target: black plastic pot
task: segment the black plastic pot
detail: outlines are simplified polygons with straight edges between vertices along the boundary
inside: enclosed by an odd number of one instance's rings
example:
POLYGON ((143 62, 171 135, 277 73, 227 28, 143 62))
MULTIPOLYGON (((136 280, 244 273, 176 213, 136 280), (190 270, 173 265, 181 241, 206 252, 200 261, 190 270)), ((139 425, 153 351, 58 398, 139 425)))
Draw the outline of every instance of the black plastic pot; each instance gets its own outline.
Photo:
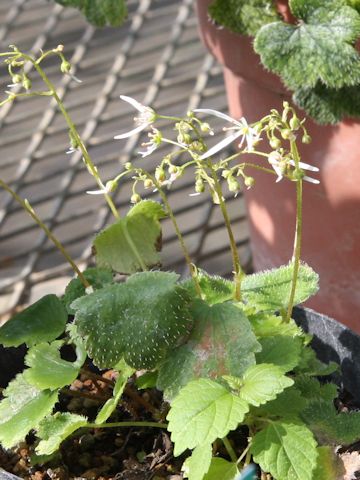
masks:
MULTIPOLYGON (((338 384, 343 385, 346 390, 353 395, 355 400, 360 404, 360 336, 351 331, 350 329, 331 318, 320 314, 310 309, 298 308, 294 308, 294 318, 299 325, 307 332, 314 336, 312 345, 319 359, 326 363, 330 361, 334 361, 341 365, 341 374, 336 376, 334 379, 338 384)), ((25 347, 13 348, 4 348, 0 345, 0 386, 5 387, 15 374, 23 370, 24 364, 24 358, 26 351, 25 347)))

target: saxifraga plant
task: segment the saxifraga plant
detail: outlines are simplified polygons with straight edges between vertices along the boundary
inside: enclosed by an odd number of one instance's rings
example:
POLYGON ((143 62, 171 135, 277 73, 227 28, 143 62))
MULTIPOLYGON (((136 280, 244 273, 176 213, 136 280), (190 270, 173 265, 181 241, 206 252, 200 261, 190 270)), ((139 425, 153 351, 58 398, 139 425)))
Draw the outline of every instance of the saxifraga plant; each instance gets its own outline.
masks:
POLYGON ((129 97, 120 97, 138 111, 135 128, 115 138, 123 139, 150 127, 149 140, 141 154, 144 159, 165 142, 176 147, 160 161, 154 172, 128 162, 116 177, 104 183, 62 101, 41 65, 48 56, 59 56, 62 73, 69 74, 72 69, 60 46, 35 58, 14 47, 2 55, 15 85, 22 84, 24 91, 10 90, 1 104, 32 96, 47 96, 55 99, 69 129, 70 151, 80 151, 86 167, 99 188, 87 193, 103 195, 114 217, 113 223, 97 234, 93 241, 96 266, 81 272, 64 247, 48 229, 26 199, 22 198, 1 178, 0 184, 32 217, 59 249, 76 273, 61 298, 49 293, 0 327, 0 343, 7 348, 27 344, 26 368, 9 383, 0 402, 0 442, 4 448, 12 448, 33 430, 37 438, 36 453, 46 457, 57 451, 64 440, 79 429, 143 427, 166 429, 171 433, 175 457, 189 451, 183 466, 184 476, 192 480, 234 480, 242 471, 248 479, 250 462, 255 462, 276 480, 317 480, 335 478, 342 467, 334 452, 334 445, 352 443, 360 438, 360 413, 337 413, 334 404, 338 389, 334 383, 320 383, 317 377, 328 375, 338 368, 335 364, 325 365, 319 361, 309 344, 311 339, 291 318, 293 306, 302 303, 318 290, 318 275, 301 261, 302 199, 303 182, 320 183, 303 171, 317 172, 318 168, 301 162, 296 141, 310 142, 304 123, 287 102, 281 112, 274 110, 252 125, 211 109, 189 112, 183 117, 165 116, 129 97), (273 270, 247 275, 242 269, 223 192, 224 185, 236 196, 242 185, 252 189, 256 179, 249 172, 274 175, 277 181, 294 182, 297 205, 293 256, 289 264, 273 270), (194 195, 208 192, 221 211, 228 235, 233 264, 233 280, 210 275, 193 264, 167 196, 167 189, 188 169, 194 170, 194 195), (92 420, 76 413, 54 411, 59 398, 78 376, 88 357, 100 370, 113 369, 119 372, 112 394, 92 420), (161 390, 170 407, 165 421, 111 421, 129 379, 139 370, 144 371, 137 383, 161 390), (176 273, 157 270, 160 260, 159 252, 160 222, 166 215, 171 219, 191 275, 182 281, 176 273), (111 197, 124 177, 131 177, 133 184, 131 202, 135 205, 121 217, 111 197), (230 134, 210 149, 205 142, 213 129, 197 115, 217 116, 229 123, 230 134), (23 68, 29 61, 46 86, 45 91, 32 91, 30 79, 23 68), (233 442, 230 433, 240 428, 247 430, 248 444, 244 449, 233 442), (155 124, 164 119, 173 121, 175 138, 167 138, 155 124), (238 153, 219 159, 217 153, 234 141, 240 142, 238 153), (157 191, 161 201, 141 200, 139 187, 157 191), (71 345, 77 358, 72 362, 61 358, 60 349, 65 345, 71 345), (228 458, 217 456, 219 440, 224 444, 228 458), (241 161, 243 154, 257 156, 258 162, 241 161), (113 278, 118 271, 128 277, 121 284, 113 278))

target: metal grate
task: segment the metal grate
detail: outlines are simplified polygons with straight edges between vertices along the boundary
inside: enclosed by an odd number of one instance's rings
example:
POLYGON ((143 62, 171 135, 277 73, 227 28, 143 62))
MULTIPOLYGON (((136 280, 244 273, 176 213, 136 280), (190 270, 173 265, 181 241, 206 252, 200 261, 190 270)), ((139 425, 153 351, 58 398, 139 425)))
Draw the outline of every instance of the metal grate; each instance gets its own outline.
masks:
MULTIPOLYGON (((75 10, 65 9, 46 0, 3 0, 0 4, 0 40, 2 51, 11 43, 33 53, 63 44, 77 76, 84 80, 80 86, 68 77, 62 77, 54 60, 49 60, 47 69, 79 130, 103 179, 107 180, 121 171, 126 160, 136 161, 138 145, 146 139, 145 135, 132 136, 127 142, 113 140, 113 136, 128 129, 133 112, 118 98, 120 94, 130 95, 166 114, 183 115, 189 108, 210 107, 226 111, 226 106, 221 69, 205 51, 199 41, 192 0, 149 0, 129 1, 129 21, 119 29, 93 29, 75 10)), ((1 176, 24 198, 28 198, 36 211, 64 244, 72 256, 84 267, 91 262, 90 242, 93 234, 112 220, 102 198, 84 195, 84 190, 97 188, 83 165, 80 154, 64 155, 68 142, 67 129, 54 103, 49 104, 47 99, 35 97, 5 105, 0 112, 0 158, 1 176)), ((0 191, 0 313, 4 314, 49 292, 61 293, 72 274, 61 256, 32 221, 6 193, 0 191)), ((206 195, 188 197, 193 190, 193 182, 189 176, 183 176, 170 192, 170 198, 194 261, 208 271, 226 275, 232 270, 221 214, 206 195)), ((246 221, 242 197, 228 201, 243 262, 250 262, 246 221)), ((170 221, 163 222, 164 232, 163 264, 185 275, 186 271, 170 221)), ((126 183, 116 192, 115 203, 123 214, 128 208, 130 183, 126 183)), ((164 145, 147 162, 154 166, 170 149, 164 145)), ((0 66, 0 87, 3 92, 8 82, 7 70, 0 66)), ((33 88, 41 88, 40 81, 33 75, 33 88)), ((164 123, 164 131, 171 125, 164 123)))

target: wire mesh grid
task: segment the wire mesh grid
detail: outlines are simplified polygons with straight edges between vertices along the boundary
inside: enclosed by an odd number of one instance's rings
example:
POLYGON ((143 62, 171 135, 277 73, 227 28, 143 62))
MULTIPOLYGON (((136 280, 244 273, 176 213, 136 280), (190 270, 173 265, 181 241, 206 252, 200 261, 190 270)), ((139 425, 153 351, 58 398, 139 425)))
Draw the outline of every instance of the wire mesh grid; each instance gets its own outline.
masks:
MULTIPOLYGON (((133 111, 118 98, 120 94, 129 95, 167 115, 183 115, 189 109, 204 107, 227 110, 221 68, 204 50, 198 38, 196 17, 192 0, 141 0, 129 2, 129 19, 123 27, 115 29, 96 29, 86 23, 80 14, 72 9, 65 9, 47 0, 2 0, 0 7, 0 39, 2 51, 12 44, 35 54, 64 43, 66 56, 70 59, 75 75, 83 80, 81 86, 60 73, 56 59, 49 59, 46 69, 84 140, 103 180, 109 179, 120 172, 127 161, 137 161, 139 145, 146 139, 146 133, 134 136, 125 141, 115 141, 113 136, 131 127, 133 111)), ((7 104, 0 110, 0 157, 1 177, 23 198, 28 198, 37 213, 60 240, 82 268, 92 262, 91 238, 112 220, 101 196, 86 196, 84 191, 98 188, 82 163, 81 153, 64 154, 69 142, 67 128, 54 103, 38 96, 7 104)), ((16 307, 33 301, 48 292, 61 294, 72 273, 61 255, 25 212, 5 192, 0 192, 0 313, 3 318, 16 307)), ((193 189, 193 180, 187 174, 174 184, 169 196, 194 262, 211 273, 229 274, 232 268, 225 229, 220 212, 207 195, 189 196, 193 189)), ((250 261, 247 227, 243 201, 240 194, 236 199, 230 197, 228 205, 243 263, 248 265, 250 261)), ((163 265, 185 275, 186 270, 170 220, 163 221, 163 265)), ((125 213, 129 207, 130 182, 124 182, 113 197, 120 213, 125 213)), ((146 163, 154 166, 170 151, 168 146, 161 146, 146 163)), ((3 92, 9 80, 7 69, 3 65, 0 69, 0 87, 3 92)), ((28 74, 32 80, 34 89, 41 89, 41 83, 29 68, 28 74)), ((171 134, 171 125, 165 122, 162 127, 171 134)), ((221 123, 215 122, 216 131, 221 132, 221 123)), ((150 193, 151 198, 157 199, 156 193, 150 193)))

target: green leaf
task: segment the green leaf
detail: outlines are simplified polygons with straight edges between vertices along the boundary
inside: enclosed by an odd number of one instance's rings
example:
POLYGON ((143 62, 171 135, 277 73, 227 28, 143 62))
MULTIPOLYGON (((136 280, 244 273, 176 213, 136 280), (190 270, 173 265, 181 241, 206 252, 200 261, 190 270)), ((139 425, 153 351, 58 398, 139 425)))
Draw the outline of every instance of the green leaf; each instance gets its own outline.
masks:
POLYGON ((205 377, 215 379, 224 375, 241 376, 249 366, 255 364, 255 353, 261 349, 253 333, 249 322, 243 312, 232 303, 223 303, 209 306, 204 302, 198 300, 191 309, 194 320, 194 327, 188 340, 185 344, 170 352, 164 362, 160 365, 157 387, 164 392, 167 399, 172 399, 184 385, 196 378, 205 377))
POLYGON ((107 422, 106 421, 111 415, 116 408, 129 378, 134 372, 134 369, 128 366, 123 361, 123 367, 120 371, 113 390, 113 397, 107 400, 98 413, 95 422, 95 423, 99 424, 107 422))
POLYGON ((203 479, 204 480, 233 480, 238 473, 238 471, 236 463, 229 462, 221 458, 213 458, 210 465, 210 469, 203 479))
MULTIPOLYGON (((199 270, 198 271, 197 279, 201 288, 203 300, 209 305, 214 305, 218 303, 222 303, 226 301, 234 298, 234 292, 235 290, 233 282, 216 275, 208 275, 205 271, 199 270)), ((194 299, 198 298, 193 279, 188 279, 180 284, 190 292, 194 299)))
POLYGON ((0 343, 7 347, 17 347, 25 342, 29 347, 42 342, 51 341, 58 337, 64 330, 67 320, 67 313, 62 303, 56 295, 51 294, 45 296, 13 317, 0 328, 0 343))
POLYGON ((256 434, 253 439, 250 450, 253 455, 255 462, 259 464, 264 471, 269 472, 278 480, 313 480, 313 472, 316 466, 317 454, 316 443, 311 432, 305 425, 289 421, 273 421, 267 427, 256 434))
POLYGON ((272 0, 216 0, 209 6, 209 12, 211 17, 215 22, 236 33, 248 35, 255 35, 262 26, 275 21, 279 19, 279 16, 272 0))
POLYGON ((290 338, 286 336, 277 335, 272 337, 266 337, 259 339, 262 349, 259 353, 256 354, 256 359, 257 363, 264 363, 273 364, 279 367, 283 373, 291 371, 300 361, 302 350, 302 340, 300 337, 290 338))
MULTIPOLYGON (((84 276, 94 290, 100 289, 109 284, 113 283, 113 276, 111 271, 109 270, 97 268, 90 268, 82 272, 84 276)), ((72 315, 75 313, 70 306, 72 302, 86 294, 84 285, 82 283, 79 278, 75 278, 70 281, 65 290, 65 293, 62 299, 68 313, 72 315)))
POLYGON ((337 387, 335 384, 331 383, 320 384, 319 380, 310 377, 306 375, 296 375, 295 380, 295 384, 297 389, 301 392, 302 396, 308 400, 317 399, 321 399, 329 401, 333 401, 338 395, 337 387))
POLYGON ((310 401, 301 414, 302 419, 306 422, 309 427, 314 433, 320 444, 348 445, 360 440, 360 412, 345 412, 337 413, 332 401, 326 401, 322 399, 315 399, 310 401))
POLYGON ((264 312, 258 312, 257 314, 247 315, 250 321, 254 332, 257 337, 264 337, 282 335, 280 336, 295 337, 302 336, 305 334, 292 318, 289 322, 285 322, 280 316, 278 316, 264 312))
POLYGON ((295 372, 305 374, 309 376, 326 376, 338 371, 340 367, 337 363, 333 362, 326 364, 322 362, 318 359, 314 350, 309 346, 302 349, 301 359, 298 365, 295 369, 295 372))
POLYGON ((239 392, 239 396, 248 403, 255 406, 258 406, 276 398, 277 395, 287 388, 293 385, 294 381, 284 375, 282 369, 272 364, 260 364, 249 367, 242 378, 242 386, 239 392))
POLYGON ((21 373, 12 380, 8 386, 3 392, 4 399, 0 403, 0 442, 4 448, 10 448, 14 446, 19 442, 24 440, 26 435, 33 429, 37 428, 40 422, 46 415, 50 414, 58 398, 58 391, 40 390, 27 382, 21 373))
POLYGON ((245 401, 234 395, 221 385, 213 381, 206 379, 200 379, 191 382, 183 388, 173 402, 170 410, 167 416, 169 422, 168 427, 168 431, 172 432, 171 439, 175 444, 174 451, 174 455, 177 456, 187 449, 192 449, 205 443, 210 444, 218 438, 223 438, 232 430, 236 429, 238 424, 242 422, 249 408, 245 401))
POLYGON ((314 118, 320 124, 334 124, 347 117, 360 118, 360 92, 359 85, 347 86, 337 89, 329 88, 318 82, 314 88, 298 88, 294 93, 293 98, 294 102, 308 114, 314 118))
POLYGON ((187 339, 193 323, 189 307, 191 300, 189 293, 177 284, 178 275, 174 273, 154 272, 137 273, 128 279, 126 283, 112 285, 80 298, 70 305, 76 310, 75 321, 80 334, 84 339, 88 354, 100 368, 112 368, 122 357, 131 366, 137 369, 152 369, 164 358, 166 354, 187 339))
POLYGON ((73 7, 79 9, 86 17, 89 22, 98 27, 103 27, 107 25, 114 26, 118 26, 123 23, 127 16, 127 8, 124 0, 55 0, 58 4, 68 7, 73 7))
POLYGON ((96 236, 93 243, 96 255, 96 260, 99 267, 109 268, 117 272, 124 274, 131 274, 141 270, 159 265, 160 261, 160 257, 158 253, 161 247, 161 228, 159 220, 165 217, 166 215, 160 204, 149 200, 145 200, 135 205, 128 213, 125 217, 119 220, 105 229, 96 236))
POLYGON ((314 480, 320 480, 341 479, 345 478, 346 471, 345 470, 344 465, 339 456, 335 454, 334 449, 327 446, 323 447, 317 447, 318 454, 317 465, 313 475, 314 480))
MULTIPOLYGON (((293 272, 293 265, 291 264, 274 269, 246 276, 242 284, 242 292, 244 300, 255 307, 260 310, 273 312, 277 310, 286 310, 288 306, 293 272)), ((318 291, 318 276, 307 264, 301 264, 298 277, 294 301, 294 305, 300 304, 318 291)))
POLYGON ((158 372, 156 371, 152 371, 150 372, 146 372, 137 378, 136 377, 135 383, 137 388, 141 390, 141 389, 154 388, 156 387, 158 376, 158 372))
POLYGON ((37 433, 37 435, 41 440, 36 448, 36 453, 39 455, 50 455, 59 449, 60 445, 64 440, 78 429, 87 425, 87 419, 84 417, 76 414, 72 414, 68 412, 64 413, 57 412, 56 414, 45 418, 40 424, 37 433))
POLYGON ((186 459, 182 467, 182 471, 184 471, 184 478, 188 478, 190 480, 203 480, 204 476, 208 471, 211 463, 212 455, 212 444, 204 444, 196 447, 193 451, 191 456, 186 459))
POLYGON ((257 34, 254 45, 256 52, 260 54, 262 62, 268 69, 280 75, 285 84, 292 89, 307 87, 314 87, 319 81, 331 88, 340 88, 347 85, 354 85, 360 83, 360 56, 353 44, 360 35, 360 15, 353 9, 345 5, 344 0, 318 0, 310 2, 306 0, 291 0, 290 5, 294 14, 300 21, 295 25, 282 22, 276 22, 263 26, 257 34))
POLYGON ((302 396, 299 390, 292 386, 287 388, 282 392, 273 400, 270 401, 258 408, 252 410, 255 416, 285 417, 290 418, 298 417, 300 413, 305 407, 307 403, 305 399, 302 396))
POLYGON ((70 385, 77 377, 80 369, 86 358, 86 351, 77 347, 77 359, 74 363, 62 359, 60 355, 60 349, 64 341, 55 341, 50 344, 46 343, 39 344, 31 348, 27 353, 25 360, 25 364, 30 368, 24 371, 24 377, 27 382, 43 390, 48 389, 52 390, 60 388, 66 385, 70 385))

